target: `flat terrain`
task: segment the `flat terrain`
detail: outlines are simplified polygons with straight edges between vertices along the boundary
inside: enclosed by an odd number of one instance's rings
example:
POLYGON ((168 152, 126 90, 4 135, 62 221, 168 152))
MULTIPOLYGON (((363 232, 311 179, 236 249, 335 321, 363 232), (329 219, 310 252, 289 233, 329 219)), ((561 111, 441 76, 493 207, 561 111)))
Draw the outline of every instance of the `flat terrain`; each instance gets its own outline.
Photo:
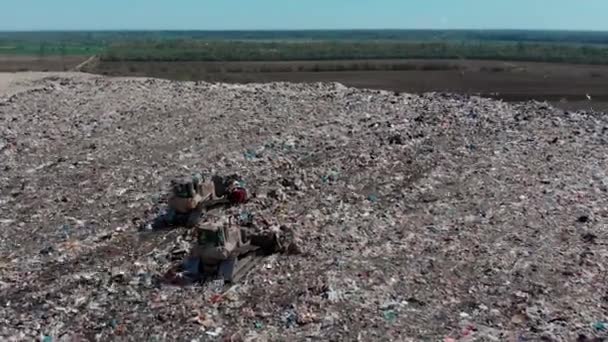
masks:
POLYGON ((508 101, 520 101, 531 100, 548 101, 562 108, 569 109, 583 108, 608 111, 608 66, 542 63, 453 60, 386 60, 380 61, 276 62, 102 62, 90 67, 89 72, 118 76, 147 76, 181 80, 201 80, 240 83, 285 81, 292 82, 339 82, 349 86, 415 93, 434 91, 490 96, 508 101), (591 95, 591 102, 586 98, 591 95))
MULTIPOLYGON (((589 109, 608 111, 608 66, 596 65, 464 60, 356 60, 334 61, 264 62, 111 62, 95 60, 84 67, 83 71, 110 76, 122 76, 153 77, 180 80, 239 83, 274 82, 338 82, 352 87, 389 90, 401 92, 420 93, 435 91, 486 96, 513 102, 532 100, 547 101, 561 108, 572 110, 589 109)), ((88 58, 74 56, 65 58, 53 57, 40 58, 19 56, 0 56, 0 71, 58 71, 72 69, 88 58)))
POLYGON ((50 57, 24 56, 2 55, 0 53, 0 72, 13 72, 36 71, 66 71, 73 68, 87 59, 87 56, 54 56, 50 57))
POLYGON ((431 94, 419 95, 353 88, 333 83, 297 84, 279 83, 239 85, 57 73, 6 76, 0 102, 0 339, 4 341, 40 340, 219 341, 597 341, 607 338, 608 290, 606 267, 608 260, 608 116, 598 112, 567 112, 538 102, 510 103, 461 95, 431 94), (200 170, 241 174, 253 198, 245 205, 210 212, 202 224, 228 224, 228 217, 254 216, 266 229, 286 229, 297 234, 304 254, 269 256, 225 296, 218 296, 213 287, 172 288, 157 281, 167 269, 180 260, 193 242, 191 233, 181 229, 142 234, 137 225, 163 209, 170 178, 200 170))

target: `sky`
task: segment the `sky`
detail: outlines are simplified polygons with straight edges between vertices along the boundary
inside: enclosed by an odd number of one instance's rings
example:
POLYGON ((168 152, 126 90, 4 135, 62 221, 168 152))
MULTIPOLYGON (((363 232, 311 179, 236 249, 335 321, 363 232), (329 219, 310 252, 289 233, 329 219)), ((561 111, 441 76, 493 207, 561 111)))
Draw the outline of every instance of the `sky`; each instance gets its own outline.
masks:
POLYGON ((0 31, 37 30, 243 30, 298 29, 552 29, 579 30, 608 30, 608 0, 1 0, 0 13, 0 31))

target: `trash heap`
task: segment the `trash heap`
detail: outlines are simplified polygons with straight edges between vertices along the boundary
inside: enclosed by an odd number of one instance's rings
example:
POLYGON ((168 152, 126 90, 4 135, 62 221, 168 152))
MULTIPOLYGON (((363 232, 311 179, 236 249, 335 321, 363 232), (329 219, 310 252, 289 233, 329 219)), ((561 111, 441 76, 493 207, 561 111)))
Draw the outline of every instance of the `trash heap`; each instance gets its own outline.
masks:
POLYGON ((386 340, 502 341, 506 340, 591 341, 608 337, 607 227, 608 155, 608 118, 603 112, 565 112, 539 102, 512 104, 482 98, 438 93, 419 95, 354 89, 331 83, 307 84, 284 83, 235 85, 70 75, 33 81, 34 89, 0 98, 0 336, 3 341, 134 340, 240 341, 333 340, 363 341, 386 340), (167 286, 158 280, 190 251, 195 240, 191 228, 140 231, 141 224, 166 209, 169 179, 203 169, 213 174, 239 174, 252 196, 246 204, 209 211, 204 223, 220 226, 233 219, 290 237, 282 252, 265 257, 240 281, 224 292, 213 282, 185 287, 167 286))

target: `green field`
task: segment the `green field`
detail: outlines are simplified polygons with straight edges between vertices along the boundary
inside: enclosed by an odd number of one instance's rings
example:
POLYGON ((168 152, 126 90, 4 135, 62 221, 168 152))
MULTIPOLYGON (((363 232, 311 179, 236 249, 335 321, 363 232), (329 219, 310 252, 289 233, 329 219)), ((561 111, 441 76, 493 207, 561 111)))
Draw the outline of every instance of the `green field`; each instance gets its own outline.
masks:
POLYGON ((44 56, 81 56, 98 55, 102 61, 179 61, 263 61, 389 59, 468 59, 559 62, 590 64, 608 64, 608 33, 600 32, 520 31, 496 31, 370 30, 349 31, 179 31, 143 32, 0 32, 0 55, 44 56))
POLYGON ((25 44, 21 42, 12 42, 8 43, 0 44, 0 55, 32 56, 38 56, 42 57, 53 56, 77 56, 96 55, 105 52, 107 48, 102 46, 64 45, 55 43, 25 44))
POLYGON ((161 42, 138 43, 140 42, 111 45, 102 52, 100 57, 102 61, 281 61, 308 60, 391 59, 466 59, 561 62, 592 64, 608 64, 608 46, 578 46, 570 44, 538 43, 474 42, 341 42, 260 42, 190 41, 165 41, 161 42))

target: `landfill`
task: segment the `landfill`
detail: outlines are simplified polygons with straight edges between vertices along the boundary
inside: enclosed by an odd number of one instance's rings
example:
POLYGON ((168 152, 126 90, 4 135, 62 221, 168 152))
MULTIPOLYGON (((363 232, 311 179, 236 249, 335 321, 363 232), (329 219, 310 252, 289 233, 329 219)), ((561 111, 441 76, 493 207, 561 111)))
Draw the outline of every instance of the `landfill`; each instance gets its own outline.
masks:
POLYGON ((335 83, 275 83, 246 85, 61 74, 29 80, 19 92, 0 94, 0 341, 489 341, 601 341, 608 338, 608 116, 598 111, 562 111, 542 102, 509 103, 480 97, 440 93, 412 94, 351 88, 335 83), (268 229, 289 235, 294 246, 265 257, 226 292, 216 282, 179 286, 163 284, 161 277, 187 254, 195 240, 191 230, 183 227, 153 231, 138 228, 165 210, 170 179, 202 171, 217 174, 239 174, 252 197, 244 204, 206 212, 204 222, 221 225, 232 217, 263 222, 268 229))

